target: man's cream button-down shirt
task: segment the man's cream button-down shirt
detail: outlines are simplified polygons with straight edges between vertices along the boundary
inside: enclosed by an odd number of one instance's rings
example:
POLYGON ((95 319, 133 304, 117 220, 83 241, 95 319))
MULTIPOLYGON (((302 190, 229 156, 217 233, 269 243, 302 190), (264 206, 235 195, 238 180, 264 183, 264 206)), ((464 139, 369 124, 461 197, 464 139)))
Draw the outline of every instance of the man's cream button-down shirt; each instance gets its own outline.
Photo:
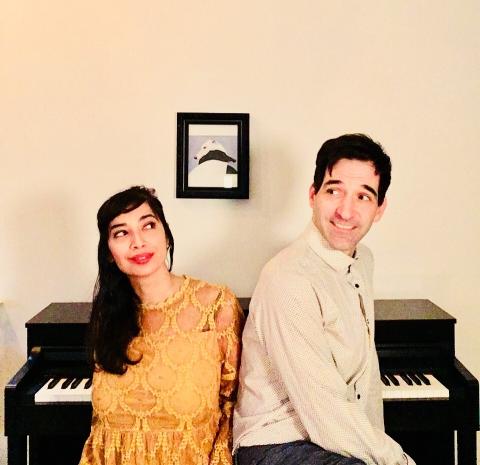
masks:
MULTIPOLYGON (((400 446, 384 432, 380 376, 374 341, 374 319, 372 283, 373 261, 370 251, 364 246, 358 245, 354 258, 331 248, 311 222, 303 235, 271 260, 263 269, 251 301, 249 314, 244 330, 239 393, 234 415, 234 450, 242 446, 285 443, 297 440, 309 440, 332 452, 361 459, 369 465, 405 465, 407 460, 400 446)), ((408 464, 415 464, 410 458, 408 464)))

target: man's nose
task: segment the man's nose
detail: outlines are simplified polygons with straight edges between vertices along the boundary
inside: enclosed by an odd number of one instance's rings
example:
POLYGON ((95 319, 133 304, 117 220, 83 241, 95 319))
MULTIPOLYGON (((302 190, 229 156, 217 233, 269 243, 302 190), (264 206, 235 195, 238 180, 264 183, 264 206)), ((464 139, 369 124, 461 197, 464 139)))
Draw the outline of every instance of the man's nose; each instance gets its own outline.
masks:
POLYGON ((344 220, 348 220, 352 218, 354 213, 354 208, 353 199, 349 197, 345 197, 338 206, 337 209, 337 214, 344 220))

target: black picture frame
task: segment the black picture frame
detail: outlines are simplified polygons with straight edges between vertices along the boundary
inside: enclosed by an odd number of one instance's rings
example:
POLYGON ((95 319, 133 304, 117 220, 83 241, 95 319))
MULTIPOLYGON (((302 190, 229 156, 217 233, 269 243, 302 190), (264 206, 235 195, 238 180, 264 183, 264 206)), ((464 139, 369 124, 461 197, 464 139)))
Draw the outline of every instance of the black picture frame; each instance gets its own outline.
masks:
POLYGON ((177 113, 177 173, 176 198, 206 198, 245 199, 249 198, 249 114, 245 113, 177 113))

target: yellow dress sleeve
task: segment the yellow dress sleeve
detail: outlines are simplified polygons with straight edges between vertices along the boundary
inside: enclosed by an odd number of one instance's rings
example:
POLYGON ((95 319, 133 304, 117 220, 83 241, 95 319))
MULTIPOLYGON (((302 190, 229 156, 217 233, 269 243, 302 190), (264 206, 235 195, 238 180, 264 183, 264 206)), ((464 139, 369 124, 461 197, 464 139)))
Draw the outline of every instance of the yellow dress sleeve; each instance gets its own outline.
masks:
POLYGON ((217 338, 222 357, 221 379, 219 397, 221 415, 218 427, 218 432, 213 445, 209 465, 232 465, 232 432, 233 408, 236 400, 241 350, 241 333, 243 328, 244 318, 243 312, 234 294, 225 288, 215 320, 216 324, 217 338))

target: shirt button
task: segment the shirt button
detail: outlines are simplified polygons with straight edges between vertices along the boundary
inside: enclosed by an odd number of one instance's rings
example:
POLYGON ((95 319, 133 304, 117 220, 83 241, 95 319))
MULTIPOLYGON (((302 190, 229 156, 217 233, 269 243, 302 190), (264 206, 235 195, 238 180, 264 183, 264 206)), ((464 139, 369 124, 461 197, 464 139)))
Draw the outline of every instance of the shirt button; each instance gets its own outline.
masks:
POLYGON ((355 288, 357 288, 357 289, 361 286, 357 283, 355 283, 355 288))
POLYGON ((360 394, 357 394, 357 398, 358 400, 362 397, 361 396, 360 394))

